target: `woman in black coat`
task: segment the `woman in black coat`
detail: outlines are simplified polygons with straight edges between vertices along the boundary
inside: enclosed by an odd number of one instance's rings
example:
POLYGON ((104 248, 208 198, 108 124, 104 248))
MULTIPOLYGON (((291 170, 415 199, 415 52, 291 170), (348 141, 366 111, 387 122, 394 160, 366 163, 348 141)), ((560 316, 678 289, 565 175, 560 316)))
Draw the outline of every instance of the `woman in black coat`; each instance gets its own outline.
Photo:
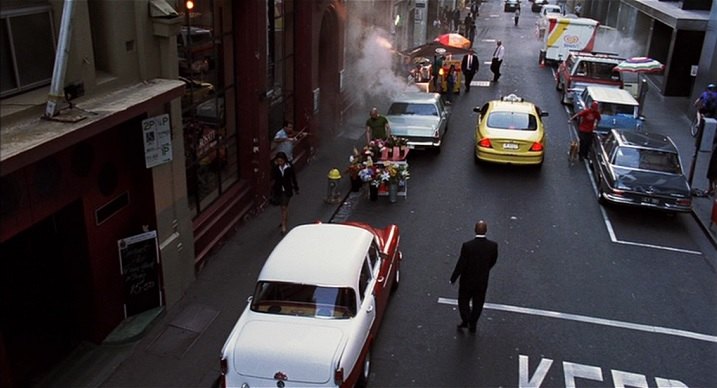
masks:
POLYGON ((281 210, 281 221, 280 226, 282 235, 287 232, 288 208, 290 200, 294 193, 298 194, 299 189, 293 166, 288 160, 287 156, 283 151, 276 154, 273 160, 272 174, 273 182, 272 194, 274 199, 278 202, 281 210))

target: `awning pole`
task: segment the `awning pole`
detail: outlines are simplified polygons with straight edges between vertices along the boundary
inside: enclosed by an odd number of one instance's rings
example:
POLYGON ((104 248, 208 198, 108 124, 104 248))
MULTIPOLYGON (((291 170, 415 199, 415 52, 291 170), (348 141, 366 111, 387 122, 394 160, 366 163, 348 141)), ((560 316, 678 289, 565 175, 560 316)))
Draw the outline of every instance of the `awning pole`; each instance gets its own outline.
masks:
POLYGON ((58 104, 64 100, 64 83, 70 47, 71 32, 75 1, 73 0, 65 0, 63 7, 63 11, 59 33, 58 45, 56 53, 50 90, 46 107, 45 117, 50 118, 56 116, 58 112, 58 104))

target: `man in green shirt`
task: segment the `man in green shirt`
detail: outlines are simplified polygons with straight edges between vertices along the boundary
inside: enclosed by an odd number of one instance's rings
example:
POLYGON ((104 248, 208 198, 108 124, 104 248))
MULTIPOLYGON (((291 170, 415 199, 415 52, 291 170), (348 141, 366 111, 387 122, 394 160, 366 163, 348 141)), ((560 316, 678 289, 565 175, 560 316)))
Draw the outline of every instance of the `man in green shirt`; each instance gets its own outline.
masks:
POLYGON ((374 139, 379 139, 383 140, 390 136, 390 127, 388 121, 384 116, 380 115, 377 108, 373 107, 370 112, 370 116, 366 123, 366 135, 367 143, 374 139))

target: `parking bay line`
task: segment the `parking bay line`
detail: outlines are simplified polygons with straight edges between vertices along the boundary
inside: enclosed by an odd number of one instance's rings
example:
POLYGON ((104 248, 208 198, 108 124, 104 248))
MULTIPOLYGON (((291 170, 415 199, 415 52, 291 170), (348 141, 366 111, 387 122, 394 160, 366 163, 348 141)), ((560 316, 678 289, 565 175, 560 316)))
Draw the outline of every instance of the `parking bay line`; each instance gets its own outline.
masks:
MULTIPOLYGON (((618 244, 635 246, 669 251, 689 254, 698 255, 702 255, 702 252, 687 249, 643 243, 621 240, 618 239, 603 206, 600 206, 600 209, 602 217, 609 235, 612 242, 618 244)), ((597 198, 598 192, 594 177, 587 161, 582 162, 590 178, 591 185, 597 198)), ((577 138, 577 133, 573 126, 569 123, 568 125, 569 131, 572 131, 577 138)), ((571 116, 568 108, 566 105, 564 108, 569 117, 571 116)))
MULTIPOLYGON (((533 315, 600 325, 653 333, 669 335, 707 342, 717 343, 717 336, 710 335, 683 330, 627 322, 567 313, 501 304, 485 303, 483 308, 494 310, 533 315)), ((438 304, 457 305, 457 299, 446 298, 438 297, 438 304)))

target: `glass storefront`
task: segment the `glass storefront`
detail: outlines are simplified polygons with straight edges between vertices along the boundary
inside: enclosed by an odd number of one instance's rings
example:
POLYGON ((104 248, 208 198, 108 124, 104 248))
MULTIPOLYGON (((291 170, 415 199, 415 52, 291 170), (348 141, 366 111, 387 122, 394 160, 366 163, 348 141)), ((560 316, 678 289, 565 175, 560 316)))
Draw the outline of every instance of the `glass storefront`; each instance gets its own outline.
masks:
POLYGON ((194 3, 194 8, 188 13, 184 8, 184 24, 177 39, 180 79, 186 83, 185 94, 182 99, 182 111, 184 127, 185 157, 189 205, 195 217, 205 209, 234 183, 238 180, 238 164, 236 126, 232 116, 235 90, 233 82, 226 82, 225 65, 232 60, 225 61, 223 49, 227 44, 231 45, 231 31, 225 32, 215 27, 224 25, 215 12, 217 1, 200 1, 194 3))
MULTIPOLYGON (((293 0, 267 0, 267 7, 267 82, 269 89, 270 105, 268 115, 268 135, 271 140, 277 131, 283 127, 283 120, 293 121, 294 113, 293 108, 294 104, 293 93, 294 86, 292 74, 294 56, 293 39, 294 17, 293 0)), ((295 128, 296 131, 302 128, 295 128)))

